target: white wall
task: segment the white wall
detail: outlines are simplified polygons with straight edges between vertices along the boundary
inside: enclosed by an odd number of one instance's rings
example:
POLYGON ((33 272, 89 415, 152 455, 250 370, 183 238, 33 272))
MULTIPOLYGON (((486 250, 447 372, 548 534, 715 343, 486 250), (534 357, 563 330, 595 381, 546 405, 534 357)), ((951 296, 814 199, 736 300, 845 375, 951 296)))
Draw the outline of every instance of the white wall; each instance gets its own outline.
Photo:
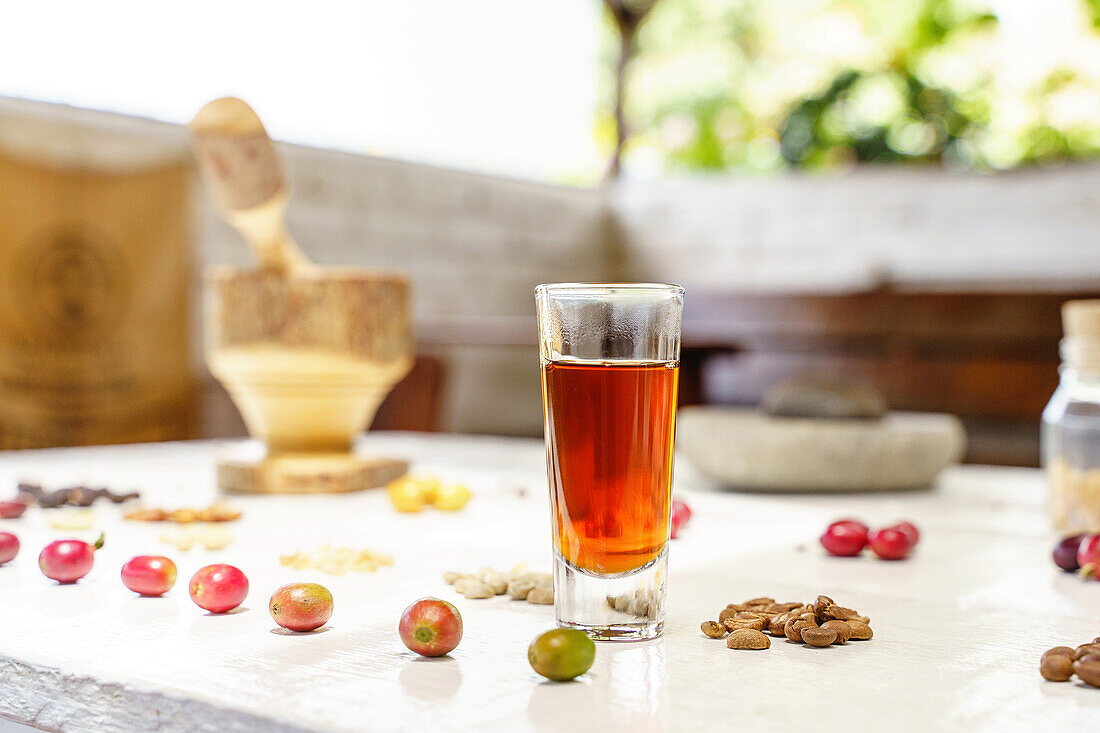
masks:
POLYGON ((597 175, 602 165, 592 132, 598 99, 602 8, 599 0, 556 0, 550 3, 509 0, 311 0, 307 3, 265 0, 189 0, 184 3, 141 0, 102 0, 93 3, 43 1, 5 4, 0 47, 0 95, 31 98, 184 123, 208 100, 229 94, 248 99, 258 111, 274 137, 293 142, 540 180, 597 175))
POLYGON ((997 174, 954 173, 932 168, 869 166, 841 176, 788 175, 752 178, 723 177, 626 185, 612 191, 615 219, 632 254, 632 276, 673 280, 690 287, 751 292, 852 292, 884 285, 923 290, 1068 290, 1100 286, 1100 164, 1081 164, 1050 170, 1037 168, 997 174))

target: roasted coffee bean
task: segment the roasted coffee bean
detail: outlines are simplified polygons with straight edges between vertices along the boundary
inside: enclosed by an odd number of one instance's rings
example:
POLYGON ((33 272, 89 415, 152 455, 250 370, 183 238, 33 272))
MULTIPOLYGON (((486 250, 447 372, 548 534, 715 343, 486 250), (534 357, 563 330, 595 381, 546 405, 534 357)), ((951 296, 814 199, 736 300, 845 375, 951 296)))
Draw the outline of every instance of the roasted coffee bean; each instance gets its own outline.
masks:
POLYGON ((722 638, 727 633, 727 629, 725 626, 714 621, 705 621, 701 623, 701 631, 707 636, 711 638, 722 638))
POLYGON ((872 638, 873 634, 871 627, 861 622, 850 620, 845 622, 851 629, 851 633, 850 640, 868 640, 872 638))
POLYGON ((854 610, 838 606, 834 604, 824 609, 822 616, 825 620, 838 620, 845 621, 853 618, 858 615, 854 610))
POLYGON ((93 488, 82 485, 62 488, 52 491, 46 491, 39 485, 24 483, 20 483, 17 488, 18 494, 22 497, 39 505, 44 508, 54 508, 66 505, 85 507, 91 506, 98 498, 106 498, 114 503, 122 503, 131 499, 139 498, 141 494, 134 492, 117 494, 105 488, 93 488))
POLYGON ((806 628, 816 627, 816 624, 811 620, 800 618, 789 619, 784 628, 784 633, 787 638, 792 641, 798 642, 802 642, 801 631, 806 628))
POLYGON ((766 621, 770 620, 775 615, 766 612, 744 611, 735 614, 734 618, 743 620, 752 619, 762 619, 766 621))
POLYGON ((731 633, 727 638, 727 646, 732 649, 748 649, 755 650, 766 649, 770 647, 770 641, 764 634, 759 631, 750 629, 739 629, 731 633))
POLYGON ((836 620, 830 620, 822 624, 821 628, 826 629, 830 629, 836 632, 837 636, 836 643, 843 644, 847 642, 851 637, 852 633, 852 629, 847 622, 836 620))
POLYGON ((1050 656, 1057 656, 1057 655, 1069 657, 1073 661, 1075 649, 1065 646, 1058 646, 1047 650, 1043 653, 1042 658, 1044 659, 1050 656))
POLYGON ((831 606, 835 605, 835 601, 830 597, 823 595, 819 595, 812 607, 812 609, 815 615, 820 618, 824 615, 825 610, 831 606))
POLYGON ((850 640, 872 639, 873 633, 869 625, 869 618, 861 615, 852 609, 838 606, 830 596, 821 595, 811 604, 792 602, 780 603, 769 597, 752 598, 741 603, 729 603, 719 614, 717 621, 704 621, 700 628, 707 637, 720 638, 728 631, 727 644, 732 648, 768 648, 761 645, 759 634, 765 632, 774 636, 784 636, 791 641, 824 646, 835 643, 843 644, 850 640), (749 642, 758 646, 740 646, 749 642), (804 636, 807 629, 809 641, 804 636))
POLYGON ((838 637, 837 631, 831 628, 819 627, 809 627, 801 629, 801 640, 812 646, 819 647, 826 647, 837 641, 838 637))
MULTIPOLYGON (((1100 687, 1100 662, 1078 660, 1073 663, 1072 668, 1073 672, 1085 683, 1094 687, 1100 687)), ((1064 657, 1052 657, 1051 659, 1062 661, 1064 657)))
POLYGON ((1079 659, 1087 654, 1100 654, 1100 643, 1092 643, 1082 644, 1074 649, 1074 659, 1079 659))
POLYGON ((761 631, 765 628, 766 622, 763 618, 741 619, 735 618, 727 619, 723 624, 731 631, 742 628, 746 628, 761 631))
POLYGON ((69 494, 67 490, 63 489, 41 494, 38 500, 39 505, 44 508, 54 508, 62 506, 67 500, 69 494))
POLYGON ((1040 673, 1046 679, 1051 681, 1062 682, 1069 680, 1074 672, 1074 662, 1071 657, 1060 655, 1052 655, 1042 657, 1040 668, 1040 673))
POLYGON ((757 628, 762 631, 767 629, 772 618, 770 617, 761 617, 749 619, 739 619, 735 618, 734 621, 739 625, 751 628, 757 628))
POLYGON ((781 613, 789 611, 800 606, 801 604, 797 602, 790 602, 786 603, 774 603, 764 609, 765 611, 773 613, 781 613))

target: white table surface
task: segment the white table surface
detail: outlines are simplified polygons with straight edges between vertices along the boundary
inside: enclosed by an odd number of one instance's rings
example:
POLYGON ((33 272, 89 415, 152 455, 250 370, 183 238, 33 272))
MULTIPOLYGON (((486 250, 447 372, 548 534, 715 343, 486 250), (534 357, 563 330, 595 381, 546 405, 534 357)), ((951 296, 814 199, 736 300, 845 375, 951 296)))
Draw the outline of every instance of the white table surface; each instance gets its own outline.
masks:
MULTIPOLYGON (((482 730, 610 731, 711 730, 785 731, 830 729, 858 731, 1100 730, 1100 689, 1042 681, 1038 656, 1051 645, 1077 645, 1100 634, 1100 585, 1056 571, 1048 556, 1054 538, 1044 509, 1044 488, 1038 471, 971 467, 949 469, 933 491, 874 496, 768 496, 717 492, 680 460, 675 489, 696 511, 690 527, 672 544, 668 631, 656 642, 600 644, 592 672, 572 683, 545 682, 527 666, 526 646, 535 635, 553 626, 553 608, 497 599, 465 601, 440 579, 442 571, 528 565, 550 570, 549 525, 540 441, 372 433, 364 443, 371 451, 413 459, 415 470, 469 483, 477 493, 465 512, 397 515, 382 492, 336 497, 236 499, 246 514, 232 529, 238 541, 224 550, 179 552, 157 540, 163 525, 123 522, 115 506, 97 504, 97 526, 108 533, 91 574, 77 585, 59 586, 40 575, 34 558, 47 541, 75 533, 49 529, 39 508, 0 526, 19 535, 25 548, 15 562, 0 569, 0 718, 66 731, 163 730, 482 730), (770 650, 742 653, 701 635, 698 625, 729 602, 766 594, 781 600, 808 600, 823 592, 872 617, 874 640, 818 650, 773 639, 770 650), (918 552, 906 562, 827 558, 815 541, 827 522, 846 514, 880 524, 910 517, 924 532, 918 552), (455 601, 464 616, 465 638, 451 657, 425 661, 403 648, 394 628, 404 605, 427 594, 455 601), (267 597, 280 584, 297 580, 322 582, 335 593, 335 612, 326 631, 307 635, 279 635, 266 610, 267 597), (242 613, 208 616, 188 600, 185 582, 198 567, 216 560, 236 564, 249 575, 252 590, 242 613), (396 565, 373 573, 337 577, 280 567, 278 554, 328 543, 393 553, 396 565), (168 554, 180 565, 180 581, 164 599, 140 599, 121 586, 117 569, 134 554, 168 554)), ((0 496, 20 478, 57 486, 74 480, 140 490, 174 506, 199 506, 215 497, 212 469, 217 443, 191 443, 0 454, 0 496)))

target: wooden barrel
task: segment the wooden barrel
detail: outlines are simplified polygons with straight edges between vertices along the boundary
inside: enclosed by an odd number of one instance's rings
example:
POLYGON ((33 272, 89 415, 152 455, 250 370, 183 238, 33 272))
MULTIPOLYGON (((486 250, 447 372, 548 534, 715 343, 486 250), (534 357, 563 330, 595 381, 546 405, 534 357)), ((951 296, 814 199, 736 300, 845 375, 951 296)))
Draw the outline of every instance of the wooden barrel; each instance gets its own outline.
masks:
POLYGON ((190 346, 191 204, 192 175, 185 140, 131 119, 97 115, 66 108, 4 100, 0 102, 0 449, 178 439, 190 435, 195 412, 190 346))

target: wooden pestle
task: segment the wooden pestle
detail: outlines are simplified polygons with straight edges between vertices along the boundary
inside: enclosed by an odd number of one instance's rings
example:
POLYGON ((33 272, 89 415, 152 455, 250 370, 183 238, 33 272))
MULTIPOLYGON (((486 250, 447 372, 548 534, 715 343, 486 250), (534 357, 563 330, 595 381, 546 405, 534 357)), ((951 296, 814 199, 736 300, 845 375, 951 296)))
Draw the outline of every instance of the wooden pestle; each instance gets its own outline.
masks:
POLYGON ((251 246, 260 267, 214 267, 207 270, 206 355, 211 371, 229 392, 253 436, 265 442, 266 454, 219 460, 218 483, 223 490, 240 492, 299 493, 352 491, 386 483, 407 471, 406 461, 357 455, 352 441, 369 423, 383 399, 411 367, 415 352, 411 329, 410 286, 405 276, 365 269, 315 266, 307 260, 287 232, 285 222, 288 188, 277 153, 259 118, 247 104, 237 98, 222 98, 205 105, 190 124, 197 158, 229 222, 238 229, 251 246))
POLYGON ((314 269, 287 231, 285 222, 288 188, 279 157, 260 119, 248 104, 238 98, 224 97, 210 102, 200 109, 190 124, 195 152, 205 176, 228 221, 240 232, 251 247, 260 267, 289 275, 307 274, 314 269))

